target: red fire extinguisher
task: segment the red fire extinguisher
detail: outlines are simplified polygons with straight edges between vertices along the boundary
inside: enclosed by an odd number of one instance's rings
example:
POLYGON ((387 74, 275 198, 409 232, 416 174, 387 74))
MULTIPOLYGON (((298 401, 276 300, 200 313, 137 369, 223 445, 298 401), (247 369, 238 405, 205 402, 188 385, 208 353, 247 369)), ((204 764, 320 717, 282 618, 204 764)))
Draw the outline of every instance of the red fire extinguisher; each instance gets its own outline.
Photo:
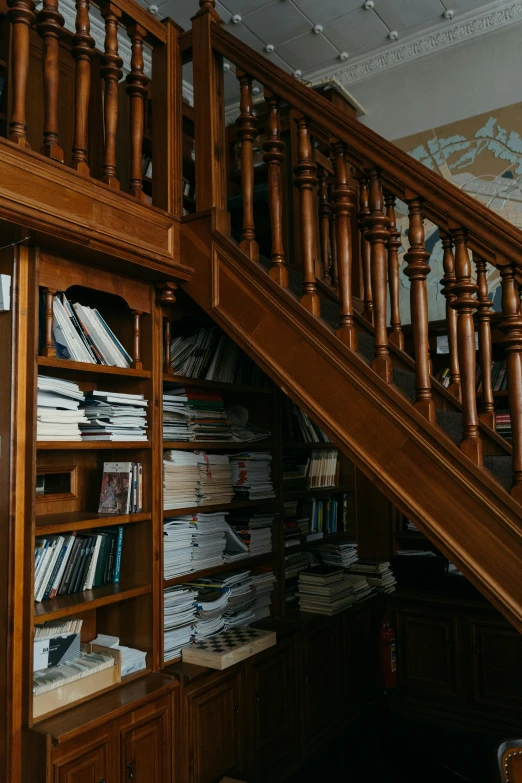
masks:
POLYGON ((397 661, 396 638, 395 632, 390 626, 389 616, 385 615, 382 621, 379 636, 380 662, 382 684, 385 690, 389 690, 397 687, 397 661))

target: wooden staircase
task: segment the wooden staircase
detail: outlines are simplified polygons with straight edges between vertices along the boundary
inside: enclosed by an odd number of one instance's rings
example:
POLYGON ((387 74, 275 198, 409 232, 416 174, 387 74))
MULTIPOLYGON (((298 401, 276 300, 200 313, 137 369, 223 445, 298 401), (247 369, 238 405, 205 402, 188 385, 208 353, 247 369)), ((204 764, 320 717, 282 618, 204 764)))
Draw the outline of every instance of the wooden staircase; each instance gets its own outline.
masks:
POLYGON ((520 631, 522 627, 522 586, 518 575, 522 549, 522 323, 519 294, 522 263, 522 232, 421 165, 261 57, 223 30, 212 0, 202 0, 191 31, 182 35, 181 50, 194 64, 197 212, 181 222, 181 262, 196 270, 185 289, 331 437, 373 481, 442 550, 520 631), (444 248, 444 277, 440 282, 446 299, 451 383, 447 390, 432 376, 428 340, 427 275, 431 272, 425 242, 424 219, 438 225, 444 248), (235 65, 241 93, 238 135, 241 144, 242 230, 239 243, 231 239, 226 200, 222 74, 223 57, 235 65), (496 434, 491 375, 491 309, 486 280, 487 263, 498 267, 502 278, 503 340, 507 358, 508 396, 513 432, 512 445, 496 434), (259 259, 253 211, 254 172, 252 146, 258 132, 252 97, 252 80, 262 83, 269 115, 264 129, 272 239, 272 259, 259 259), (283 194, 281 168, 285 153, 280 130, 280 107, 289 103, 298 143, 298 160, 293 169, 299 215, 301 268, 288 267, 283 240, 283 194), (405 352, 399 306, 399 237, 395 216, 396 199, 407 203, 409 224, 405 274, 410 280, 414 359, 405 352), (360 256, 364 288, 360 307, 352 292, 356 260, 360 256), (333 189, 329 220, 322 186, 317 194, 318 168, 321 181, 328 177, 333 189), (481 398, 477 401, 475 377, 477 357, 484 377, 481 398), (479 333, 479 353, 475 347, 475 328, 479 333))

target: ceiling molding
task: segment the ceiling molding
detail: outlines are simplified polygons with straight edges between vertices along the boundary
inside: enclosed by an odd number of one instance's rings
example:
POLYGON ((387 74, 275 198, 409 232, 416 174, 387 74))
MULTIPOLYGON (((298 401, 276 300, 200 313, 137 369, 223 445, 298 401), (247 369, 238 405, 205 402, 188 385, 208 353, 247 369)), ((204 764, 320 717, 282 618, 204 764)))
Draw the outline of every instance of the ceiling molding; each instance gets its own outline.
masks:
POLYGON ((307 80, 313 82, 327 77, 334 78, 343 85, 359 81, 382 71, 407 63, 457 44, 467 41, 518 22, 522 20, 522 0, 511 1, 509 2, 496 3, 494 7, 472 14, 468 14, 462 19, 443 29, 438 28, 378 52, 356 58, 347 65, 337 69, 324 69, 306 75, 307 80))

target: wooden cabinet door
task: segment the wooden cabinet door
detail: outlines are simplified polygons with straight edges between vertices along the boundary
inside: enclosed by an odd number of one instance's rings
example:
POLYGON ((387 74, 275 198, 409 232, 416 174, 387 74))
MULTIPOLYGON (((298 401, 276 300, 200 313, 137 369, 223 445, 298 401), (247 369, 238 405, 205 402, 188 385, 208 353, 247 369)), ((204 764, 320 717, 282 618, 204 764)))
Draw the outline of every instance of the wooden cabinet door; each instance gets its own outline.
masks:
POLYGON ((287 766, 298 756, 298 737, 296 691, 296 671, 293 638, 259 655, 246 663, 246 677, 245 708, 250 715, 249 758, 249 766, 257 778, 273 779, 283 756, 287 766))
POLYGON ((120 741, 121 783, 171 783, 171 769, 172 739, 170 735, 170 721, 169 700, 167 696, 131 714, 131 722, 123 722, 120 728, 120 741))
POLYGON ((519 711, 522 707, 522 678, 521 674, 522 658, 522 636, 502 620, 472 619, 470 625, 473 658, 472 673, 473 700, 475 705, 484 708, 498 707, 505 711, 519 711))
POLYGON ((201 683, 197 681, 185 688, 182 719, 187 735, 185 767, 185 779, 193 783, 214 783, 224 776, 239 777, 243 767, 242 736, 242 724, 250 715, 242 715, 240 674, 236 666, 224 674, 220 673, 204 679, 201 683))
POLYGON ((52 783, 112 783, 111 767, 112 769, 113 737, 112 728, 108 726, 86 734, 79 740, 66 744, 55 751, 52 757, 52 783))
POLYGON ((397 611, 398 663, 399 683, 402 691, 407 692, 410 696, 428 699, 443 697, 445 701, 458 701, 461 697, 461 683, 457 675, 459 636, 456 617, 432 613, 426 614, 409 611, 397 611))

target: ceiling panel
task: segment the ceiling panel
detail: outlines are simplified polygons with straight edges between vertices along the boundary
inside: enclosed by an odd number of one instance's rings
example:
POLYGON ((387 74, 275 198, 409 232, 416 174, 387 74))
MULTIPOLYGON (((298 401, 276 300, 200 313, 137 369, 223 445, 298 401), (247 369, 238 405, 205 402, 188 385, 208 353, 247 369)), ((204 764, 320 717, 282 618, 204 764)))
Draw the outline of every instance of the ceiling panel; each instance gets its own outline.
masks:
POLYGON ((311 23, 297 8, 293 3, 277 0, 271 5, 249 14, 243 19, 245 25, 264 41, 269 43, 276 44, 296 37, 310 31, 311 23))
POLYGON ((403 31, 410 28, 429 23, 435 24, 443 16, 445 9, 440 0, 376 0, 374 8, 375 12, 386 25, 392 30, 403 31))
POLYGON ((304 72, 320 66, 332 61, 338 60, 338 52, 334 47, 323 35, 311 32, 293 39, 282 44, 277 47, 277 53, 290 64, 293 69, 298 69, 304 72))
MULTIPOLYGON (((273 0, 226 0, 224 3, 225 7, 230 11, 232 15, 236 14, 245 15, 273 3, 273 0)), ((194 0, 195 4, 198 4, 198 0, 194 0)))
POLYGON ((363 0, 327 0, 323 3, 318 0, 292 0, 295 4, 302 12, 306 14, 313 24, 320 24, 324 25, 334 19, 342 16, 351 11, 361 7, 363 0))
POLYGON ((352 54, 372 48, 377 48, 385 44, 390 30, 379 18, 375 12, 359 8, 337 19, 325 27, 324 34, 340 51, 346 51, 352 54))

